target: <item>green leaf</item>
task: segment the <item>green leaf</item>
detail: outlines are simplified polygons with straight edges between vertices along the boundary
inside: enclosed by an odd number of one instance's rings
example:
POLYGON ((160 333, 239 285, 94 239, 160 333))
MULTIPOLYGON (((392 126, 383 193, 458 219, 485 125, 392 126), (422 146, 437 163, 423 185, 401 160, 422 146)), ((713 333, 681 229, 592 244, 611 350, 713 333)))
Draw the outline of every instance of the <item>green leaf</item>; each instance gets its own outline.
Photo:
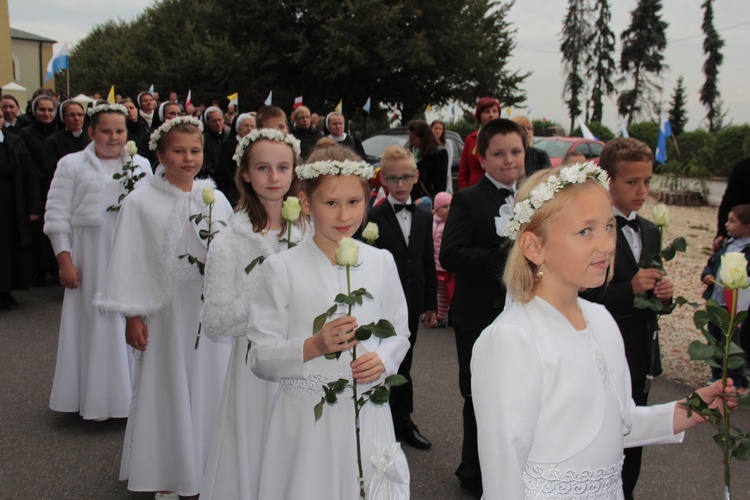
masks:
POLYGON ((736 315, 734 319, 734 324, 739 325, 743 322, 744 322, 748 314, 748 311, 741 311, 736 314, 736 315))
POLYGON ((405 376, 398 374, 387 376, 384 383, 390 385, 388 386, 395 387, 400 386, 409 383, 405 376))
POLYGON ((710 301, 707 304, 706 309, 709 319, 709 321, 721 329, 721 331, 726 333, 729 326, 730 319, 730 315, 726 308, 715 303, 715 301, 712 305, 710 301))
POLYGON ((314 406, 314 410, 315 422, 317 422, 322 416, 323 412, 324 398, 323 399, 322 397, 320 402, 314 406))
POLYGON ((325 395, 325 401, 330 405, 334 405, 337 401, 337 394, 335 391, 328 389, 329 390, 324 389, 325 395))
POLYGON ((662 256, 665 261, 671 261, 675 256, 677 252, 685 252, 687 247, 687 243, 684 237, 677 237, 672 243, 662 250, 662 256))
POLYGON ((708 345, 696 340, 690 343, 688 351, 691 360, 696 361, 703 361, 707 360, 712 359, 715 353, 716 349, 713 345, 708 345))
POLYGON ((337 351, 339 352, 332 353, 328 353, 324 355, 325 359, 332 360, 337 360, 340 358, 341 352, 342 351, 337 351))
POLYGON ((731 370, 740 368, 744 363, 744 355, 733 355, 728 358, 727 367, 731 370))
POLYGON ((375 404, 384 404, 388 402, 390 394, 389 390, 387 386, 381 384, 376 387, 373 393, 370 398, 370 401, 375 404))
POLYGON ((340 378, 333 382, 328 383, 327 385, 329 388, 337 393, 343 392, 349 383, 348 379, 340 378))
POLYGON ((115 180, 120 180, 123 176, 123 174, 119 173, 115 173, 112 178, 115 180))
POLYGON ((244 268, 245 273, 248 274, 258 265, 262 264, 264 262, 265 258, 264 256, 259 256, 248 264, 249 265, 244 268))
POLYGON ((371 335, 373 335, 381 339, 389 338, 396 335, 395 329, 389 321, 381 318, 377 323, 368 323, 370 324, 360 326, 356 331, 355 337, 359 340, 362 341, 369 339, 371 335))
POLYGON ((204 229, 200 229, 198 235, 199 233, 199 237, 204 240, 208 239, 211 234, 208 230, 204 229))
POLYGON ((730 427, 729 432, 729 433, 733 438, 742 440, 741 439, 744 437, 744 433, 739 429, 734 427, 730 427))
POLYGON ((713 359, 709 359, 705 361, 708 366, 712 368, 721 369, 722 367, 722 365, 717 362, 717 361, 713 359))
POLYGON ((329 317, 329 313, 326 311, 315 318, 313 322, 313 335, 321 331, 326 322, 328 317, 329 317))
POLYGON ((678 306, 689 305, 696 309, 700 305, 696 302, 692 302, 682 296, 678 296, 673 299, 673 303, 674 303, 678 306))
POLYGON ((709 317, 707 311, 700 309, 702 310, 697 310, 694 314, 693 318, 694 324, 698 329, 703 329, 707 325, 709 321, 709 317))
POLYGON ((736 354, 744 355, 745 353, 743 349, 734 342, 731 342, 729 346, 729 355, 738 355, 736 354))
POLYGON ((749 407, 750 407, 750 391, 748 391, 738 397, 738 405, 749 407))
POLYGON ((732 458, 736 459, 740 461, 747 461, 750 456, 750 450, 743 440, 736 448, 732 450, 732 458))

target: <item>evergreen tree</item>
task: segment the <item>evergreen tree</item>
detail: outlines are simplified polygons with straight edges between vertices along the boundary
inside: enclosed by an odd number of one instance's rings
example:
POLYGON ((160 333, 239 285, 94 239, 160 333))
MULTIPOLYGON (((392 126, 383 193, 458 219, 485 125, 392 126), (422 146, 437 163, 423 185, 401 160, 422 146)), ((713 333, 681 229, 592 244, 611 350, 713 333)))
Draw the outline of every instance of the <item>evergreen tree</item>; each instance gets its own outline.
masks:
POLYGON ((616 90, 612 79, 617 69, 617 65, 612 56, 615 52, 616 37, 609 27, 611 17, 609 0, 596 0, 596 9, 598 14, 588 45, 592 48, 586 62, 587 72, 593 75, 593 80, 591 96, 592 112, 590 122, 601 122, 603 118, 603 97, 610 95, 616 90))
POLYGON ((684 86, 684 81, 683 76, 679 75, 677 82, 672 98, 668 115, 672 131, 675 135, 679 135, 684 132, 684 128, 688 120, 687 113, 685 108, 686 104, 686 90, 684 86))
POLYGON ((702 27, 705 37, 703 44, 703 50, 706 57, 703 67, 703 71, 706 76, 706 80, 700 91, 700 101, 707 109, 708 132, 716 132, 721 128, 723 120, 722 112, 719 105, 720 95, 718 87, 718 77, 719 67, 723 61, 723 56, 720 52, 725 43, 714 28, 713 21, 713 0, 705 0, 702 5, 704 12, 702 27))
POLYGON ((568 0, 568 11, 563 22, 561 50, 563 57, 563 67, 566 77, 563 92, 563 97, 567 106, 570 119, 570 131, 574 129, 574 120, 582 113, 580 97, 584 90, 585 84, 582 74, 585 70, 585 63, 587 59, 588 47, 592 29, 588 17, 589 8, 588 0, 568 0))
POLYGON ((622 49, 620 64, 620 69, 623 75, 621 79, 623 83, 628 81, 627 75, 632 75, 632 87, 623 92, 618 101, 618 106, 622 115, 627 117, 628 126, 633 120, 635 115, 640 112, 645 104, 652 100, 656 92, 662 90, 652 77, 658 77, 665 67, 663 52, 667 46, 666 33, 667 24, 661 17, 662 4, 660 0, 638 0, 637 6, 631 13, 631 24, 621 33, 622 49))

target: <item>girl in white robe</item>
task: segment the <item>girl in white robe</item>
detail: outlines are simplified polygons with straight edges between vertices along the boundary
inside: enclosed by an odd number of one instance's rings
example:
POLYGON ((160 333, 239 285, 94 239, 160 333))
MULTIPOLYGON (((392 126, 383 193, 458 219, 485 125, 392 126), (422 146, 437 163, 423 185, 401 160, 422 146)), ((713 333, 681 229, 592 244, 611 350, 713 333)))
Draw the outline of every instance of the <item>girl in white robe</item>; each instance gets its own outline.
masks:
POLYGON ((78 412, 86 420, 102 420, 128 417, 132 393, 133 361, 132 349, 125 344, 125 319, 119 314, 101 312, 94 306, 94 298, 102 289, 114 242, 117 213, 120 197, 128 194, 122 176, 141 179, 134 184, 136 188, 144 185, 146 176, 151 176, 151 169, 146 158, 128 152, 126 148, 127 133, 125 108, 118 105, 96 106, 91 112, 91 125, 88 132, 93 141, 82 151, 65 156, 58 163, 47 200, 44 231, 50 239, 60 267, 60 282, 65 288, 60 325, 56 367, 50 399, 50 409, 61 412, 78 412))
MULTIPOLYGON (((315 235, 294 248, 271 257, 264 262, 259 283, 252 293, 249 313, 248 336, 252 345, 249 362, 258 376, 279 381, 279 388, 272 411, 260 475, 258 500, 350 500, 359 498, 359 480, 352 391, 348 386, 333 405, 325 404, 320 419, 316 421, 314 407, 321 401, 323 385, 341 379, 357 379, 360 393, 391 374, 395 374, 409 346, 406 304, 394 260, 389 252, 361 244, 357 267, 351 267, 351 289, 365 288, 373 297, 353 307, 352 314, 329 321, 316 333, 313 328, 315 318, 330 308, 337 293, 347 293, 346 269, 336 264, 335 253, 341 240, 354 234, 363 222, 367 205, 367 180, 373 169, 365 163, 344 162, 358 157, 336 144, 326 149, 314 150, 308 160, 310 164, 296 168, 302 182, 301 202, 304 212, 312 216, 315 235), (383 339, 374 336, 357 344, 358 357, 354 362, 348 352, 356 327, 382 319, 392 322, 397 335, 383 339), (342 352, 339 359, 327 359, 324 354, 342 352)), ((363 475, 369 498, 408 499, 408 466, 395 438, 389 407, 368 402, 361 410, 360 417, 363 475)))
MULTIPOLYGON (((225 379, 218 424, 214 433, 200 498, 207 500, 241 499, 251 500, 256 498, 260 466, 270 414, 278 383, 255 376, 247 360, 249 345, 246 333, 251 292, 258 283, 263 260, 289 247, 287 237, 295 244, 302 240, 304 227, 297 218, 297 225, 282 219, 282 205, 287 199, 298 195, 298 182, 293 171, 299 155, 299 140, 275 129, 255 129, 239 142, 235 155, 239 159, 236 180, 241 200, 227 228, 213 241, 207 257, 204 290, 205 302, 202 313, 203 326, 216 335, 232 337, 232 355, 225 379)), ((296 201, 293 197, 288 203, 296 201)))
MULTIPOLYGON (((484 494, 485 500, 529 498, 562 499, 623 499, 621 474, 623 447, 681 442, 685 430, 703 421, 695 412, 689 419, 685 408, 676 402, 648 407, 636 407, 631 399, 629 373, 621 337, 615 322, 604 307, 578 298, 579 289, 599 287, 609 275, 615 248, 615 224, 612 214, 606 173, 594 164, 577 164, 558 171, 544 170, 529 177, 517 194, 515 216, 501 214, 497 224, 499 234, 515 240, 504 272, 504 281, 514 300, 476 342, 472 354, 472 392, 477 421, 484 494)), ((731 385, 725 389, 720 382, 697 391, 708 404, 719 405, 723 391, 735 393, 731 385)), ((492 127, 484 127, 483 133, 492 134, 492 127)))
POLYGON ((127 317, 126 337, 129 344, 141 352, 137 360, 133 400, 125 434, 120 479, 127 480, 130 491, 157 491, 157 498, 195 495, 199 493, 212 432, 217 418, 223 379, 228 365, 231 345, 226 337, 214 338, 203 328, 198 346, 195 339, 199 331, 203 277, 199 267, 205 260, 209 233, 219 231, 232 214, 231 206, 222 194, 213 190, 212 180, 193 181, 203 162, 201 123, 193 117, 178 117, 164 124, 152 135, 151 147, 156 149, 160 164, 150 183, 126 198, 118 220, 116 239, 104 289, 98 303, 101 309, 120 313, 127 317))

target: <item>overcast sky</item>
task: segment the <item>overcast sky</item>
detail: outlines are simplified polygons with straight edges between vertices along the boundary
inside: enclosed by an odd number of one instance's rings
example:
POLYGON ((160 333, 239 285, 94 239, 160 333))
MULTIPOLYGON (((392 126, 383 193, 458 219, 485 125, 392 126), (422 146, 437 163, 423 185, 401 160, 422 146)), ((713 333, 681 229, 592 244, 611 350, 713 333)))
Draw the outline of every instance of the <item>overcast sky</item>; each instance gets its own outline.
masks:
MULTIPOLYGON (((567 3, 563 0, 517 0, 510 13, 509 21, 517 28, 517 46, 511 64, 511 68, 534 72, 524 84, 532 119, 545 117, 568 125, 567 111, 560 96, 563 82, 559 34, 567 3)), ((155 0, 16 0, 9 0, 11 27, 72 44, 85 36, 92 27, 111 18, 131 20, 155 0)), ((663 0, 663 18, 669 25, 667 32, 668 46, 665 57, 669 69, 663 73, 664 99, 668 103, 678 75, 684 75, 688 98, 688 130, 701 126, 706 113, 699 101, 698 92, 704 80, 702 72, 702 0, 663 0)), ((719 76, 719 86, 728 116, 735 124, 750 122, 750 94, 747 90, 750 47, 750 2, 743 0, 716 0, 714 4, 715 16, 714 24, 725 41, 724 60, 719 76)), ((629 11, 635 7, 637 0, 612 0, 612 29, 617 36, 617 62, 620 49, 619 35, 630 22, 629 11)), ((618 126, 613 96, 605 108, 604 123, 614 129, 618 126)), ((513 114, 527 112, 513 109, 513 114)))

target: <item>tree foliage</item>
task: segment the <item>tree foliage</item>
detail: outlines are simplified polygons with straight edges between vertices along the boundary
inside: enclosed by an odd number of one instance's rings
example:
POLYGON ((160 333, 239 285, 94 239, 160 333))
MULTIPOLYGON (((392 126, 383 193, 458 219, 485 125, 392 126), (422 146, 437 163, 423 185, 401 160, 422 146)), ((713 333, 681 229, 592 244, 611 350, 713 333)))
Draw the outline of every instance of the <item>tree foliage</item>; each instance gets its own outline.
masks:
POLYGON ((590 118, 590 122, 601 122, 603 118, 603 98, 612 94, 615 90, 613 79, 618 66, 612 56, 615 52, 616 37, 609 27, 611 17, 609 0, 596 0, 595 12, 598 14, 587 45, 591 48, 586 61, 587 72, 593 79, 591 87, 591 100, 592 112, 590 118))
POLYGON ((639 140, 647 145, 655 152, 659 130, 659 124, 654 122, 645 121, 643 122, 639 122, 633 123, 627 127, 628 129, 629 136, 635 139, 639 140))
POLYGON ((174 89, 183 95, 191 88, 194 102, 224 97, 238 91, 241 110, 260 107, 271 89, 274 103, 289 108, 295 96, 303 95, 305 104, 324 113, 342 99, 345 112, 359 110, 369 96, 373 101, 399 105, 406 119, 428 104, 441 105, 453 99, 473 103, 480 97, 493 94, 506 106, 520 105, 527 98, 520 86, 529 74, 510 70, 507 63, 515 46, 515 29, 505 20, 514 1, 481 0, 430 2, 426 0, 350 0, 344 3, 327 0, 301 0, 224 2, 217 0, 162 0, 147 9, 133 22, 109 22, 96 27, 71 53, 71 87, 77 92, 103 91, 114 83, 119 93, 133 95, 155 82, 158 91, 174 89))
POLYGON ((631 13, 631 24, 621 33, 621 40, 623 44, 620 61, 620 69, 623 74, 622 83, 628 82, 626 75, 632 75, 632 87, 624 91, 618 100, 618 109, 621 115, 627 116, 628 127, 632 122, 635 116, 644 109, 644 105, 653 100, 655 92, 662 90, 656 80, 665 67, 663 52, 667 46, 666 33, 667 24, 661 17, 661 0, 638 0, 637 6, 631 13))
POLYGON ((687 98, 686 94, 686 90, 684 86, 684 78, 680 75, 677 80, 677 83, 672 98, 668 115, 672 131, 675 135, 679 135, 683 133, 688 120, 687 116, 686 105, 687 98))
POLYGON ((706 59, 703 66, 703 71, 706 76, 706 80, 700 91, 700 101, 707 109, 708 131, 715 132, 722 128, 723 114, 721 110, 720 95, 718 87, 718 77, 719 67, 723 61, 721 50, 725 43, 713 26, 713 0, 705 0, 702 6, 704 10, 702 29, 705 35, 703 49, 706 59))
POLYGON ((563 69, 565 76, 565 81, 563 91, 563 97, 567 106, 570 119, 569 131, 574 129, 574 121, 581 113, 581 96, 585 88, 584 74, 592 28, 588 18, 589 11, 588 0, 568 0, 568 9, 563 23, 561 49, 563 60, 563 69))

